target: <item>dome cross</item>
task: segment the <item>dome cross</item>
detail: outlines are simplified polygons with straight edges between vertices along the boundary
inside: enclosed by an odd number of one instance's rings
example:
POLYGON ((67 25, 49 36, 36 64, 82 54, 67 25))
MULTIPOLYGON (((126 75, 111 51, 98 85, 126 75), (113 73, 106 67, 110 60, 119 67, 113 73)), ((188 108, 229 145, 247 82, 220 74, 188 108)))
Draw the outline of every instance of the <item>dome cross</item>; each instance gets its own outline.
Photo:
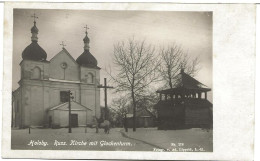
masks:
POLYGON ((38 18, 34 12, 33 16, 30 17, 34 18, 34 24, 36 22, 36 18, 37 20, 38 18))
POLYGON ((88 29, 91 29, 86 25, 84 28, 86 29, 86 33, 88 29))
POLYGON ((65 46, 64 42, 63 40, 61 44, 60 45, 62 46, 63 50, 64 48, 66 45, 65 46))

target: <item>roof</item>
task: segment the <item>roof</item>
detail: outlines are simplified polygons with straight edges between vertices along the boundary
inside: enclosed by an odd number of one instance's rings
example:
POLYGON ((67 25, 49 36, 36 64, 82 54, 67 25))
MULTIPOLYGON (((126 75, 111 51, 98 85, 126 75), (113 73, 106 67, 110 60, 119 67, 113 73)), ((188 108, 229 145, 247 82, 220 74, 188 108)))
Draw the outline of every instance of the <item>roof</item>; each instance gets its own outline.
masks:
POLYGON ((39 30, 38 29, 36 26, 36 22, 34 22, 34 25, 31 29, 31 33, 38 33, 39 30))
POLYGON ((89 43, 90 41, 90 40, 87 35, 88 33, 86 31, 86 35, 84 39, 83 38, 84 43, 89 43))
POLYGON ((174 88, 164 90, 156 91, 159 93, 167 94, 167 93, 171 94, 169 93, 179 92, 186 89, 187 90, 191 91, 191 90, 195 91, 199 91, 203 92, 210 91, 211 89, 194 78, 187 74, 182 70, 177 76, 176 82, 173 87, 174 88))
POLYGON ((61 51, 53 57, 52 57, 50 61, 51 61, 56 57, 59 55, 64 53, 67 54, 74 63, 77 64, 77 62, 75 60, 67 50, 63 47, 61 51))
POLYGON ((100 69, 97 65, 98 63, 96 59, 90 52, 88 52, 90 51, 85 49, 83 53, 76 59, 76 62, 80 65, 85 67, 96 68, 100 69))
POLYGON ((26 47, 22 53, 22 58, 25 59, 30 60, 41 61, 45 61, 47 57, 47 53, 43 50, 45 49, 42 49, 36 41, 32 41, 32 43, 26 47))
MULTIPOLYGON (((89 110, 93 111, 89 108, 87 108, 87 107, 80 104, 76 102, 72 101, 71 102, 71 110, 74 111, 82 111, 89 110)), ((69 110, 68 105, 69 107, 69 103, 67 102, 60 104, 49 109, 49 111, 58 110, 66 111, 69 110)))
MULTIPOLYGON (((136 117, 155 117, 150 111, 145 108, 140 108, 142 109, 137 109, 136 112, 136 117)), ((132 113, 128 113, 126 117, 129 118, 133 117, 133 113, 131 112, 132 113)))

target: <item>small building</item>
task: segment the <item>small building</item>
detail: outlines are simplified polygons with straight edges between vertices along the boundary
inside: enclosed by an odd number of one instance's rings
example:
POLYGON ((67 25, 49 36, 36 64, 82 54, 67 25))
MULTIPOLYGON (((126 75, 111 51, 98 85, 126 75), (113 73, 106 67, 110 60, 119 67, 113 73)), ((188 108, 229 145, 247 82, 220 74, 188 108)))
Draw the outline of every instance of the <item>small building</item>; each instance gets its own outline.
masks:
POLYGON ((207 94, 211 89, 206 86, 190 76, 190 75, 186 74, 182 68, 180 73, 177 77, 177 82, 173 88, 157 91, 160 95, 160 101, 154 106, 157 110, 158 116, 158 129, 170 129, 193 128, 202 128, 200 127, 208 128, 212 127, 213 122, 212 115, 212 107, 213 107, 212 103, 207 100, 207 94))
MULTIPOLYGON (((58 105, 48 110, 49 127, 64 127, 68 126, 69 110, 69 104, 70 103, 66 102, 65 103, 58 105)), ((93 118, 92 117, 91 112, 92 114, 92 110, 76 102, 71 101, 71 126, 74 127, 82 126, 86 126, 86 124, 91 122, 93 118)))
MULTIPOLYGON (((155 127, 156 123, 156 119, 155 115, 150 112, 150 111, 145 108, 141 108, 143 109, 137 109, 136 112, 136 127, 138 128, 145 127, 143 128, 151 127, 155 127)), ((133 113, 129 113, 126 115, 127 119, 127 126, 128 128, 132 128, 133 126, 133 113)))

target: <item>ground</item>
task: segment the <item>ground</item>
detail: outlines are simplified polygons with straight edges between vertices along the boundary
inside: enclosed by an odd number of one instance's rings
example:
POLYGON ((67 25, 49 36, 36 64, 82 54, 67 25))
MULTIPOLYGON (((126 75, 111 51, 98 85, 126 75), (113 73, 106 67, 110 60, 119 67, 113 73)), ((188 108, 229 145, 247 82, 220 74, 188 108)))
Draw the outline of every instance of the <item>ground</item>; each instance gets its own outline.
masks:
POLYGON ((72 133, 68 133, 68 128, 54 129, 46 129, 32 128, 29 135, 29 129, 12 129, 12 138, 11 142, 12 144, 11 149, 27 149, 38 150, 42 149, 49 150, 92 150, 115 151, 117 150, 122 151, 192 151, 190 150, 197 151, 212 151, 213 147, 212 142, 212 131, 210 130, 208 131, 200 129, 176 130, 167 130, 169 131, 158 130, 154 128, 138 128, 136 132, 133 132, 130 128, 127 133, 121 128, 113 128, 110 130, 110 134, 105 134, 103 129, 99 129, 99 133, 98 134, 94 128, 87 128, 81 127, 77 128, 73 128, 72 133))
POLYGON ((157 150, 164 149, 162 150, 167 151, 184 152, 182 151, 193 152, 197 151, 206 152, 212 152, 213 150, 213 135, 212 130, 208 130, 197 128, 190 129, 176 130, 157 130, 157 128, 140 128, 135 132, 131 131, 133 130, 129 130, 126 134, 127 137, 132 139, 139 140, 143 142, 157 147, 159 149, 157 150))

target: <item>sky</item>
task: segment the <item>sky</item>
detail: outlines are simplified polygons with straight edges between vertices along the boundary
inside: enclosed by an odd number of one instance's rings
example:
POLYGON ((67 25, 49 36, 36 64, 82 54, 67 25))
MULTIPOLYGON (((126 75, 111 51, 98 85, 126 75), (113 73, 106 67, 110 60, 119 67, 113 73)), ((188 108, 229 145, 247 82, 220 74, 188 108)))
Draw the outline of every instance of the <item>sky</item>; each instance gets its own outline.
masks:
MULTIPOLYGON (((201 69, 195 77, 198 80, 212 89, 212 65, 212 14, 211 12, 157 11, 126 11, 92 10, 48 10, 14 9, 13 36, 13 75, 12 90, 18 89, 18 82, 20 79, 20 68, 19 64, 22 60, 22 52, 31 42, 31 34, 30 30, 33 25, 33 19, 31 16, 35 13, 37 17, 37 28, 39 29, 38 40, 38 44, 47 52, 47 60, 49 60, 62 50, 61 42, 64 41, 65 47, 75 60, 83 53, 84 48, 83 38, 85 37, 85 26, 89 26, 88 35, 90 39, 90 52, 94 55, 98 62, 98 66, 101 67, 101 83, 103 83, 103 78, 109 78, 104 69, 109 66, 113 66, 113 45, 121 41, 125 41, 134 36, 136 40, 145 40, 147 44, 152 44, 158 49, 162 47, 167 47, 174 43, 180 44, 184 50, 188 52, 188 55, 192 58, 199 56, 201 69)), ((114 93, 110 91, 109 96, 108 104, 110 103, 114 93)), ((208 98, 212 103, 212 91, 208 94, 208 98)), ((101 106, 103 103, 103 94, 101 92, 101 106)), ((113 83, 109 81, 107 83, 113 83)))

